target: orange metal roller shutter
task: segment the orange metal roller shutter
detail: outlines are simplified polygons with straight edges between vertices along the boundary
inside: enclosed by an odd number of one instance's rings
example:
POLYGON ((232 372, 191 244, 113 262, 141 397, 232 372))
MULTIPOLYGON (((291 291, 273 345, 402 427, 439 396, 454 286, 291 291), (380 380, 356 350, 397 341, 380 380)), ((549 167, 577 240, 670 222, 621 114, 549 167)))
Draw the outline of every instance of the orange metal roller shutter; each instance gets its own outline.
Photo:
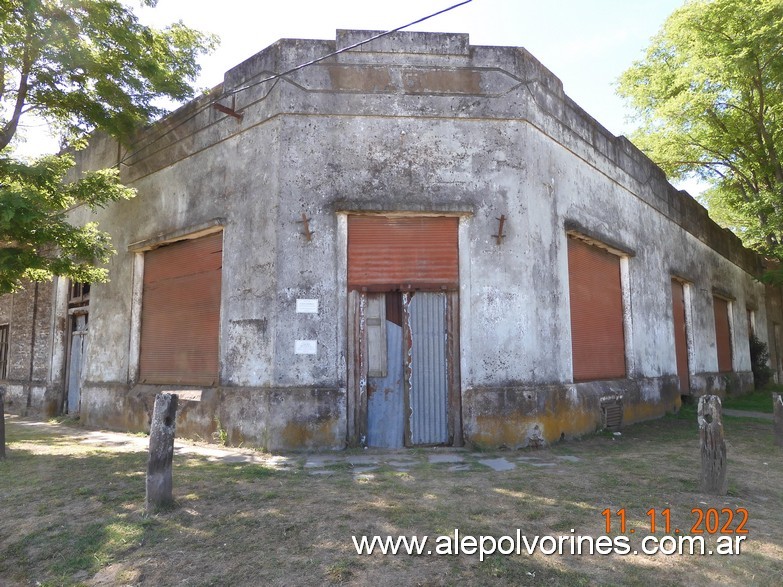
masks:
POLYGON ((222 259, 222 232, 195 239, 180 241, 145 253, 144 283, 142 305, 140 365, 140 381, 148 383, 210 385, 217 383, 219 364, 219 327, 222 259))
POLYGON ((574 381, 584 381, 626 377, 622 297, 619 257, 575 238, 568 238, 569 283, 574 381))
POLYGON ((730 337, 730 330, 728 309, 729 303, 722 298, 714 297, 713 302, 715 321, 716 340, 718 359, 718 366, 719 372, 732 372, 732 355, 730 337))
POLYGON ((351 215, 348 220, 348 284, 351 289, 365 288, 369 291, 386 291, 398 289, 456 289, 458 285, 458 217, 396 217, 351 215))

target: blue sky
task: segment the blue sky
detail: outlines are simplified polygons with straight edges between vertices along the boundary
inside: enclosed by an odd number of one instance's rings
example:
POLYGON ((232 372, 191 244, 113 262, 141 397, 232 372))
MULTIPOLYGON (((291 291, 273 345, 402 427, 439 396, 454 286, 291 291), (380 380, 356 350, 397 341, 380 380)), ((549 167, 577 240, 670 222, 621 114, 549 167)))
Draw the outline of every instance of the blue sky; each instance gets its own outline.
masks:
MULTIPOLYGON (((525 47, 563 81, 566 93, 614 134, 622 134, 631 128, 624 123, 625 112, 621 100, 614 95, 613 83, 624 69, 641 56, 650 39, 659 29, 669 14, 683 4, 683 0, 473 0, 468 4, 416 26, 412 30, 468 33, 473 45, 505 45, 525 47)), ((388 2, 368 0, 273 0, 227 0, 206 2, 199 0, 159 0, 156 8, 138 11, 144 21, 159 26, 181 19, 189 26, 218 34, 222 40, 221 45, 213 55, 203 59, 202 85, 211 87, 222 81, 223 72, 281 38, 306 38, 333 39, 337 28, 389 30, 455 4, 460 0, 395 0, 388 2)))
MULTIPOLYGON (((472 45, 523 46, 563 81, 565 92, 614 134, 627 134, 634 127, 625 120, 628 113, 612 87, 620 73, 641 56, 651 37, 658 31, 668 15, 683 4, 683 0, 474 0, 470 3, 418 25, 410 30, 469 33, 472 45)), ((333 39, 337 28, 389 30, 455 4, 459 0, 397 0, 386 2, 367 0, 210 0, 159 0, 156 8, 139 8, 136 0, 126 0, 145 23, 161 27, 179 19, 189 26, 219 35, 222 43, 212 55, 202 58, 202 73, 198 86, 211 87, 221 82, 225 71, 281 38, 306 38, 333 39)), ((25 152, 47 150, 38 133, 22 147, 25 152)))

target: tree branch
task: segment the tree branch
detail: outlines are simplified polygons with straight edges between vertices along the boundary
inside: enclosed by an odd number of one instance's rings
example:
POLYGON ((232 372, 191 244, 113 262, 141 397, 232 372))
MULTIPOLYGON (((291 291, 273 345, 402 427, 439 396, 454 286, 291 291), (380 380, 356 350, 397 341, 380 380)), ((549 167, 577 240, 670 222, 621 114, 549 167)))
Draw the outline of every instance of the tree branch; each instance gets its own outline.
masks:
POLYGON ((32 60, 30 52, 30 46, 32 39, 31 29, 28 26, 25 36, 25 46, 22 67, 20 73, 20 79, 13 113, 9 121, 5 124, 0 132, 0 150, 4 149, 11 141, 16 133, 21 115, 25 104, 29 88, 28 83, 29 77, 32 67, 32 60))

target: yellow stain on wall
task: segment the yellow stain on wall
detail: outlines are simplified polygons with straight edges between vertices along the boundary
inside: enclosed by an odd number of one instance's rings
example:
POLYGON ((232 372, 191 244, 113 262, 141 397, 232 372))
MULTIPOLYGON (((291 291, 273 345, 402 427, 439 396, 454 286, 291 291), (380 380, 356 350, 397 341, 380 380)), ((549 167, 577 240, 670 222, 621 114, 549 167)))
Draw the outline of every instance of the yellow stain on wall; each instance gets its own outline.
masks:
MULTIPOLYGON (((518 411, 505 414, 480 415, 475 417, 467 441, 478 446, 520 448, 534 445, 535 439, 531 437, 531 430, 538 426, 537 434, 548 444, 559 441, 563 436, 576 437, 595 432, 602 427, 601 408, 586 406, 580 402, 569 401, 566 395, 559 395, 549 398, 546 412, 525 414, 518 411)), ((674 397, 654 403, 641 401, 637 402, 624 401, 623 418, 623 425, 661 417, 667 413, 678 410, 682 403, 679 395, 675 393, 674 397)))
POLYGON ((310 423, 288 422, 280 432, 280 441, 275 449, 300 449, 322 447, 328 447, 333 445, 336 437, 335 428, 340 422, 336 419, 310 423))

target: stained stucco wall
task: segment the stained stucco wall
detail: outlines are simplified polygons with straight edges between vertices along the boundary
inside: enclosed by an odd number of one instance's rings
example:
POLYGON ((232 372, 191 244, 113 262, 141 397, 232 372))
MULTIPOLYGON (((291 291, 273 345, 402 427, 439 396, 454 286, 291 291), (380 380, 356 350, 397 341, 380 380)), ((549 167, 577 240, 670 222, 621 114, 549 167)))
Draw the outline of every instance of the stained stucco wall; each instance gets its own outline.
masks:
POLYGON ((129 148, 99 136, 78 156, 80 170, 118 164, 123 178, 140 195, 95 214, 75 210, 75 221, 95 219, 112 234, 118 253, 110 262, 111 284, 93 286, 90 305, 90 351, 85 367, 82 414, 86 423, 124 429, 145 429, 154 393, 173 386, 151 386, 137 380, 140 285, 145 250, 207 228, 224 230, 220 343, 220 386, 188 390, 193 399, 180 402, 179 433, 208 437, 220 425, 232 440, 271 448, 343 447, 347 440, 347 414, 350 409, 346 267, 346 214, 362 211, 460 215, 460 380, 465 438, 475 444, 521 446, 587 432, 601 426, 600 401, 607 396, 622 396, 626 422, 653 417, 678 407, 670 280, 673 275, 688 281, 691 385, 695 393, 744 389, 750 383, 745 308, 754 307, 757 324, 767 324, 765 289, 753 280, 759 262, 735 238, 710 222, 703 208, 668 184, 661 172, 624 139, 613 137, 564 95, 561 82, 523 49, 469 46, 467 35, 399 33, 271 82, 257 81, 370 36, 363 31, 338 31, 337 42, 282 40, 226 73, 224 84, 141 134, 129 148), (573 230, 629 253, 624 263, 628 380, 573 384, 567 264, 567 230, 573 230), (718 375, 712 307, 713 290, 732 298, 734 376, 718 375), (294 354, 295 340, 317 340, 316 355, 294 354), (296 313, 296 299, 318 299, 318 314, 296 313), (238 120, 211 107, 217 99, 243 116, 238 120), (496 244, 499 216, 506 217, 504 242, 496 244), (314 237, 304 238, 303 213, 314 237))

